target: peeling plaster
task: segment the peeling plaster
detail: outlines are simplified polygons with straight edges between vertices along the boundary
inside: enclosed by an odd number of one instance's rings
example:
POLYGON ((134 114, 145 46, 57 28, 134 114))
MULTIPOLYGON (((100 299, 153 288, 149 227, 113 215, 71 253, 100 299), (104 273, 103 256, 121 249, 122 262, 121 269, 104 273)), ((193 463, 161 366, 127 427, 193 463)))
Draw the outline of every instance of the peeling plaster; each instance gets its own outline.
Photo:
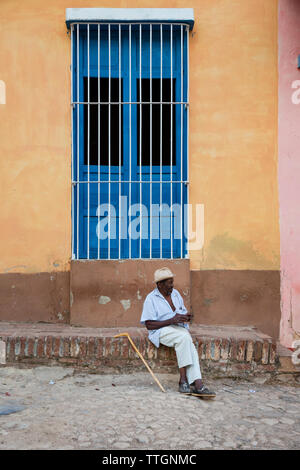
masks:
POLYGON ((107 296, 100 296, 98 302, 100 304, 106 304, 110 302, 111 300, 111 298, 107 296))
POLYGON ((258 269, 274 269, 279 263, 278 257, 276 257, 272 260, 267 259, 263 254, 258 252, 253 246, 252 241, 243 241, 230 236, 227 231, 212 238, 206 252, 206 265, 215 266, 215 268, 221 268, 223 269, 235 267, 241 269, 241 266, 248 265, 247 269, 253 268, 258 269))
POLYGON ((137 295, 137 299, 140 300, 142 299, 142 295, 141 297, 140 292, 138 288, 137 295))
POLYGON ((6 102, 6 85, 4 81, 2 80, 0 80, 0 104, 4 104, 5 106, 6 102))
POLYGON ((203 304, 207 306, 208 306, 217 299, 213 298, 204 298, 203 300, 203 304))
POLYGON ((281 288, 280 286, 281 294, 280 304, 281 312, 281 316, 280 327, 281 333, 280 340, 283 344, 288 346, 289 343, 284 341, 290 341, 290 334, 295 339, 300 338, 300 332, 294 327, 293 322, 295 313, 293 310, 293 290, 292 281, 289 274, 286 269, 282 268, 281 273, 281 288))
POLYGON ((13 266, 9 268, 4 269, 4 273, 6 273, 14 269, 20 268, 24 268, 24 269, 28 266, 24 265, 17 265, 13 266))
POLYGON ((125 311, 129 309, 131 305, 131 303, 129 299, 123 299, 125 300, 120 300, 120 302, 122 305, 125 311))
POLYGON ((0 341, 0 364, 6 364, 6 343, 4 341, 0 341))
POLYGON ((147 278, 146 274, 142 271, 138 269, 138 270, 137 274, 139 278, 143 279, 145 283, 147 282, 147 278))

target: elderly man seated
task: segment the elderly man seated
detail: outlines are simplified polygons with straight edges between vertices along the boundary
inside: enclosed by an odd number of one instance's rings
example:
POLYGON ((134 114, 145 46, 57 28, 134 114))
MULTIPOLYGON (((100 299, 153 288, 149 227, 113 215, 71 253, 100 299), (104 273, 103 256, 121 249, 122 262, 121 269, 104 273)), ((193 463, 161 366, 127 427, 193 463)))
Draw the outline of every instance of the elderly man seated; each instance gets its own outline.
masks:
POLYGON ((149 332, 149 340, 158 348, 160 343, 169 347, 175 347, 180 376, 179 387, 179 392, 187 394, 193 393, 200 396, 211 397, 215 397, 215 393, 211 391, 203 385, 199 362, 199 358, 191 337, 188 324, 191 318, 184 305, 183 299, 178 291, 173 288, 173 282, 174 274, 167 268, 163 268, 155 271, 154 280, 157 286, 146 298, 144 304, 141 319, 141 323, 145 325, 149 332))

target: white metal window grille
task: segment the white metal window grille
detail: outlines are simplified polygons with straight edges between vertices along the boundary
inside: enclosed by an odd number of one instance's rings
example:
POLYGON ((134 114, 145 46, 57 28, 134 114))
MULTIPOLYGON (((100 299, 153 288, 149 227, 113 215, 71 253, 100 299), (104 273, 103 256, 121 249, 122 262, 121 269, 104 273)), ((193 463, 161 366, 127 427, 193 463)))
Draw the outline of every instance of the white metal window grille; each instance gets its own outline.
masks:
POLYGON ((71 95, 72 117, 72 259, 171 258, 182 258, 186 256, 186 240, 188 189, 188 113, 189 109, 188 64, 189 25, 176 23, 93 23, 75 22, 70 24, 71 34, 71 95))

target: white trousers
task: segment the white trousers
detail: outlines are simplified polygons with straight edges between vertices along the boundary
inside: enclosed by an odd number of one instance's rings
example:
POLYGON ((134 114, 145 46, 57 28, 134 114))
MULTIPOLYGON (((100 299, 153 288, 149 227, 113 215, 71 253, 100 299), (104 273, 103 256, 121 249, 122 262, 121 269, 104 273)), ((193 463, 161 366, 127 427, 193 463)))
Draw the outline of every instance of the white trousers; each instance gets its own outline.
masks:
POLYGON ((173 325, 161 328, 160 333, 160 343, 166 346, 171 347, 175 347, 178 365, 179 368, 186 367, 186 374, 189 384, 193 383, 197 379, 201 379, 201 373, 198 354, 192 340, 192 338, 189 332, 186 328, 176 325, 173 325))

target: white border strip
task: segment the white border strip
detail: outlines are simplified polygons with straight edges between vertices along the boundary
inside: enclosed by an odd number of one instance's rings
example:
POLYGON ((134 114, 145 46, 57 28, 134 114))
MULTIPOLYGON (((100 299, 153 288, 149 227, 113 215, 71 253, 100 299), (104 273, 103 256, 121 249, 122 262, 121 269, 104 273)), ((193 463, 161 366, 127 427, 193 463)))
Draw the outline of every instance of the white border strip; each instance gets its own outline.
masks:
POLYGON ((68 27, 73 22, 93 21, 98 22, 114 22, 118 23, 127 22, 156 22, 160 23, 169 22, 187 23, 192 30, 194 23, 194 8, 66 8, 66 23, 68 27))

